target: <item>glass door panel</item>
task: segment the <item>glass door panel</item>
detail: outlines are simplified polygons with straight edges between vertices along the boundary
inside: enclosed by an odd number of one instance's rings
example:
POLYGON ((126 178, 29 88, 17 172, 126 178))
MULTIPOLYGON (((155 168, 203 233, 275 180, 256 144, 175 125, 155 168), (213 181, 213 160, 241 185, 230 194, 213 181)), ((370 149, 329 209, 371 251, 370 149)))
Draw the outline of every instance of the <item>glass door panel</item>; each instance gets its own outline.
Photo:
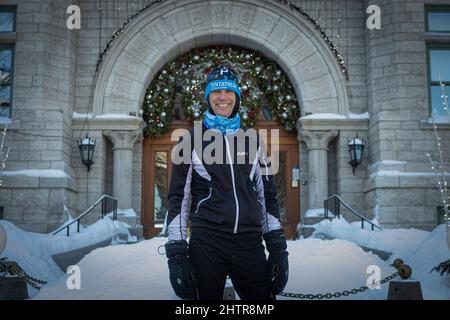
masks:
POLYGON ((278 173, 274 175, 275 184, 277 193, 276 196, 279 206, 280 216, 280 220, 283 224, 287 222, 287 208, 286 185, 286 176, 285 172, 286 168, 286 151, 279 151, 279 168, 278 173))
POLYGON ((168 172, 167 151, 155 151, 153 155, 153 167, 154 179, 153 192, 154 196, 153 202, 154 206, 153 219, 153 223, 155 228, 162 228, 164 223, 165 216, 167 211, 167 204, 168 182, 168 172))

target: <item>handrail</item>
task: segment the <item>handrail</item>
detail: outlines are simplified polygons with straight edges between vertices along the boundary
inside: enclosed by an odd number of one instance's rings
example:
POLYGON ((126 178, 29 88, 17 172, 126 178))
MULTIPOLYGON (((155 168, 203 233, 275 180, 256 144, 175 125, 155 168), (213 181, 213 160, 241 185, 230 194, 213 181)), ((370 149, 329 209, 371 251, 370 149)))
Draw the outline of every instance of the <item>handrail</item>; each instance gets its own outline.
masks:
POLYGON ((112 200, 113 208, 113 220, 117 220, 117 199, 113 198, 113 197, 106 194, 103 194, 99 199, 79 216, 75 219, 66 225, 64 225, 59 228, 55 231, 54 230, 53 235, 54 235, 58 233, 64 229, 67 229, 67 236, 71 235, 70 234, 70 228, 69 228, 72 224, 77 223, 77 231, 79 234, 80 230, 80 220, 89 213, 101 203, 102 205, 101 216, 101 220, 106 214, 106 208, 107 210, 106 201, 108 200, 112 200))
POLYGON ((375 224, 367 219, 357 212, 352 208, 337 194, 333 194, 333 195, 324 200, 324 214, 326 219, 328 219, 328 201, 334 198, 335 201, 336 215, 339 219, 340 215, 340 204, 342 203, 351 213, 355 215, 361 219, 361 228, 364 229, 364 222, 368 222, 371 226, 371 230, 374 231, 374 227, 378 228, 381 232, 383 230, 381 227, 375 224))

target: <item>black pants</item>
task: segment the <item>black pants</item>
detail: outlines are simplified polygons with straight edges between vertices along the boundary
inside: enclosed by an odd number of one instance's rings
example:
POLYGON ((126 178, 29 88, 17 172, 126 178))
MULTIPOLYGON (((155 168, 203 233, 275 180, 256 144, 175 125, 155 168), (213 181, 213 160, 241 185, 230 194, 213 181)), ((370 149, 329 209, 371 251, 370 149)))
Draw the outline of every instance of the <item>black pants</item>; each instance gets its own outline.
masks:
POLYGON ((241 299, 259 300, 264 299, 271 299, 270 287, 270 283, 266 275, 266 259, 261 234, 257 233, 237 234, 232 234, 204 228, 194 228, 191 233, 189 248, 190 260, 197 277, 199 300, 222 300, 227 274, 231 278, 234 288, 241 299))

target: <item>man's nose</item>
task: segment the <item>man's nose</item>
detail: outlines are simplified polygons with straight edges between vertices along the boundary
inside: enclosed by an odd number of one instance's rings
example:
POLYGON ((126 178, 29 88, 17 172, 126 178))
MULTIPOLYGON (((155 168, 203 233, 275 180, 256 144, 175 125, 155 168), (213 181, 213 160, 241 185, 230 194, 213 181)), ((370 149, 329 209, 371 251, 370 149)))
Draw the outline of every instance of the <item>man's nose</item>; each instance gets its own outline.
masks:
POLYGON ((223 100, 227 99, 227 96, 225 91, 220 91, 219 94, 219 99, 223 100))

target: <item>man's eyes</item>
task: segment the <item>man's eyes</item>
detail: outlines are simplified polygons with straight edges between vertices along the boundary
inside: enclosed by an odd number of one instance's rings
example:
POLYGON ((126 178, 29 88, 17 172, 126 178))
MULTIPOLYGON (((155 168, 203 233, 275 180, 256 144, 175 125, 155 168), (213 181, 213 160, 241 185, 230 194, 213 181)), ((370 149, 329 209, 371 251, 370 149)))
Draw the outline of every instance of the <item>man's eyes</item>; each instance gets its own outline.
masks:
MULTIPOLYGON (((221 94, 220 93, 220 91, 214 91, 210 94, 217 95, 221 94)), ((224 92, 227 94, 233 93, 233 91, 228 91, 228 90, 224 92)))

